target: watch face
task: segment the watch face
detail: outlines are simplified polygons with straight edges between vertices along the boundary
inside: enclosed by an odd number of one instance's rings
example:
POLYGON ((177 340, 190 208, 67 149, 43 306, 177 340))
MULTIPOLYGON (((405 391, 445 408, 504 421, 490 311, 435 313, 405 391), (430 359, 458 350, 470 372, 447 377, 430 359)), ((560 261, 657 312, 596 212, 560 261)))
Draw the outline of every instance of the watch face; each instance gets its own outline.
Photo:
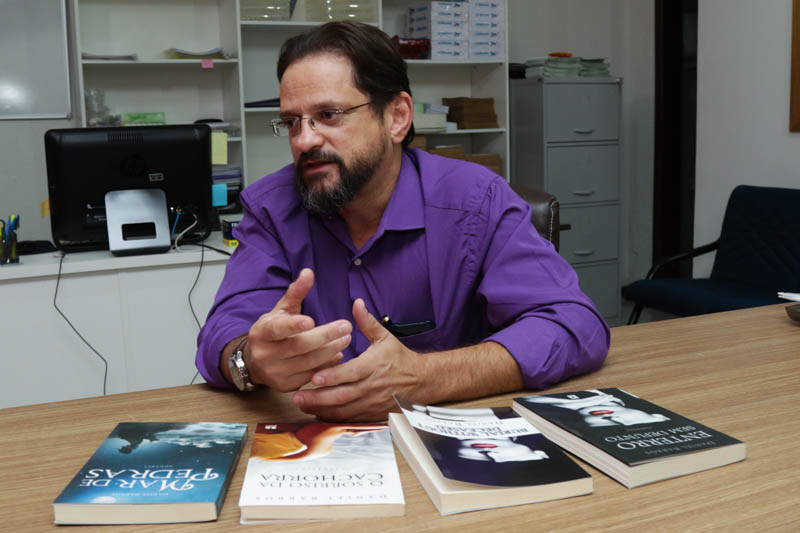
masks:
POLYGON ((241 352, 236 352, 229 358, 228 365, 233 383, 238 390, 243 391, 246 389, 243 373, 245 370, 244 363, 241 357, 241 352))

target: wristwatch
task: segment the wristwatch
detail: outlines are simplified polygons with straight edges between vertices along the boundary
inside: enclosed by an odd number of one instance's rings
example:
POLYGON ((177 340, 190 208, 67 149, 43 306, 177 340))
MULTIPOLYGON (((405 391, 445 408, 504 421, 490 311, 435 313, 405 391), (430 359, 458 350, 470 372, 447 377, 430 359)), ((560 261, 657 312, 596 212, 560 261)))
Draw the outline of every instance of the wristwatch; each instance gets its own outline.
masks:
POLYGON ((251 392, 255 387, 250 378, 246 365, 243 359, 243 353, 248 339, 246 336, 234 350, 228 361, 228 365, 233 383, 238 390, 242 392, 251 392))

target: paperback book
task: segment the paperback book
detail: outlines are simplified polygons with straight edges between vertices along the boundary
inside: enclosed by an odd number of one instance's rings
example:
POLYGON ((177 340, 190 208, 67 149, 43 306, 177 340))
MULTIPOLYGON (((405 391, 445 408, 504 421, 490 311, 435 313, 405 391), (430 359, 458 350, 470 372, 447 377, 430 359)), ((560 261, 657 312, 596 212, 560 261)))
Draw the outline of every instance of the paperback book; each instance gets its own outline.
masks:
POLYGON ((316 421, 295 423, 259 423, 256 429, 239 501, 242 523, 279 520, 319 520, 404 515, 405 502, 390 433, 385 423, 366 424, 325 423, 316 421))
POLYGON ((53 503, 56 524, 136 524, 210 521, 217 519, 246 436, 247 424, 199 422, 195 423, 127 422, 118 424, 53 503))
POLYGON ((508 408, 449 409, 411 403, 396 397, 402 413, 389 413, 389 424, 396 444, 441 515, 565 498, 591 493, 593 489, 591 476, 528 422, 508 408))
POLYGON ((513 409, 526 418, 554 442, 607 474, 629 488, 721 466, 743 460, 746 454, 746 445, 738 440, 617 388, 605 388, 566 393, 520 397, 513 399, 513 409))

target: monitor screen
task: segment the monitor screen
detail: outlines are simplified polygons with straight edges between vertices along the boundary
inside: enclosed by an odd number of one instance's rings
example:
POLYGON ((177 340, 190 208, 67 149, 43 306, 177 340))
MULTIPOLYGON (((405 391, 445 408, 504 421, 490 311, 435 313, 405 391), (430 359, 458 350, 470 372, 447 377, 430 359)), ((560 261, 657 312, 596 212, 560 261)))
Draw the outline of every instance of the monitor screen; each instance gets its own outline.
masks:
POLYGON ((180 234, 196 221, 196 225, 181 238, 181 242, 197 242, 205 239, 210 233, 214 217, 211 201, 211 160, 210 129, 206 124, 184 125, 64 129, 48 130, 45 135, 45 145, 52 235, 55 246, 64 251, 83 251, 109 248, 104 199, 108 191, 161 188, 166 197, 170 230, 173 237, 180 234))

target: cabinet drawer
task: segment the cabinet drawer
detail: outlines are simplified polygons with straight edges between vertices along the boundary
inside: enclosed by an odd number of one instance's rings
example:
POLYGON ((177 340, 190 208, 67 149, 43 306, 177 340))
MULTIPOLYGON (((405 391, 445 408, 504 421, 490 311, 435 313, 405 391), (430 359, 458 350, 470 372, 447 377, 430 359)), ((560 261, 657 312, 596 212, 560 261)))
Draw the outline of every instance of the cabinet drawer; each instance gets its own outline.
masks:
POLYGON ((581 266, 575 268, 578 275, 580 288, 585 294, 591 298, 600 313, 606 318, 612 318, 617 316, 619 312, 619 296, 620 292, 618 263, 601 265, 581 266))
POLYGON ((577 83, 573 84, 549 84, 545 86, 544 97, 545 142, 616 140, 619 136, 619 86, 615 83, 596 84, 577 83))
POLYGON ((558 146, 548 146, 546 152, 546 177, 545 190, 556 196, 562 204, 609 201, 618 200, 619 148, 617 144, 610 145, 558 146))
POLYGON ((560 231, 560 254, 569 262, 573 264, 614 259, 618 257, 619 225, 619 205, 606 205, 587 207, 568 207, 560 209, 560 222, 562 226, 568 224, 570 229, 560 231))

